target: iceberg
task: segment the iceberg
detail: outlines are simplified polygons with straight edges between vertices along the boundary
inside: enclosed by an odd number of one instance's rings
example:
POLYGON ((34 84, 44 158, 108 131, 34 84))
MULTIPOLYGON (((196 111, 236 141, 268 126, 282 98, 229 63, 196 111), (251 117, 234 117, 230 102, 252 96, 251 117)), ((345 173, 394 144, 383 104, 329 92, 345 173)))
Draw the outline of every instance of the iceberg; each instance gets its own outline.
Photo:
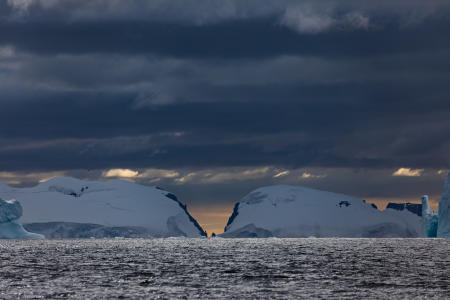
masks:
POLYGON ((43 235, 33 233, 26 231, 18 220, 22 215, 23 210, 21 204, 16 200, 4 200, 0 197, 0 239, 23 239, 44 238, 43 235))
POLYGON ((173 236, 196 237, 206 237, 206 233, 198 223, 189 213, 186 206, 178 200, 176 196, 160 188, 141 185, 121 180, 116 180, 108 182, 88 182, 72 178, 61 177, 52 179, 30 188, 15 188, 0 183, 0 197, 18 199, 23 207, 22 223, 26 229, 43 234, 48 238, 131 237, 169 237, 173 236))
POLYGON ((423 237, 437 237, 438 221, 438 217, 437 213, 432 211, 429 204, 429 199, 427 195, 425 195, 421 197, 422 203, 422 233, 423 237))
POLYGON ((444 184, 444 190, 439 203, 438 218, 438 222, 437 237, 446 237, 446 238, 450 237, 450 172, 449 172, 444 184))
POLYGON ((421 217, 407 209, 400 210, 390 209, 382 211, 361 199, 341 194, 334 193, 298 186, 279 185, 260 188, 250 193, 237 203, 221 237, 365 237, 369 238, 376 237, 422 237, 422 226, 421 217))

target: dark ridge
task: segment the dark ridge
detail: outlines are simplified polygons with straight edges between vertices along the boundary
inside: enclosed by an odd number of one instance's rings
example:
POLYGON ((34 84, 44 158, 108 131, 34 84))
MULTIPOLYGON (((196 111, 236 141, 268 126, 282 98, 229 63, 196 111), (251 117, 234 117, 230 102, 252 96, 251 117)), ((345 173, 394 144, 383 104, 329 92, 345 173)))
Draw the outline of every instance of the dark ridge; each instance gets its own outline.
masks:
POLYGON ((232 215, 230 217, 225 228, 224 227, 224 232, 228 231, 227 230, 227 227, 232 223, 237 216, 238 214, 239 203, 240 204, 239 202, 235 204, 232 215))
POLYGON ((422 204, 406 203, 389 203, 386 208, 389 209, 393 209, 401 211, 405 210, 405 209, 421 217, 422 215, 422 204))
MULTIPOLYGON (((371 203, 370 202, 371 207, 377 210, 378 210, 378 208, 375 204, 371 203)), ((363 203, 367 203, 366 200, 363 199, 363 201, 362 199, 363 203)))
POLYGON ((165 196, 177 202, 179 205, 185 212, 188 215, 189 219, 199 231, 201 235, 207 237, 207 233, 200 225, 190 214, 187 209, 187 205, 180 202, 175 195, 171 193, 167 193, 165 196))
POLYGON ((342 201, 340 202, 339 203, 339 207, 345 206, 346 207, 350 206, 352 204, 347 201, 342 201))

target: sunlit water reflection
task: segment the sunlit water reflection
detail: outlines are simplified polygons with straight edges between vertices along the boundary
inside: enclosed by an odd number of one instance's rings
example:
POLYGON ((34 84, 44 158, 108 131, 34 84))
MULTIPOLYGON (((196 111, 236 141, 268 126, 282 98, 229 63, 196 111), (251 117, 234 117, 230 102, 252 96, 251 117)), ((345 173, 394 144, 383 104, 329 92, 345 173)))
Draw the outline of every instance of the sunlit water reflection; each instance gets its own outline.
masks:
POLYGON ((0 298, 119 298, 123 297, 142 298, 254 298, 348 298, 369 299, 373 298, 398 299, 424 298, 443 299, 450 297, 450 239, 209 239, 100 239, 96 240, 0 240, 0 298))

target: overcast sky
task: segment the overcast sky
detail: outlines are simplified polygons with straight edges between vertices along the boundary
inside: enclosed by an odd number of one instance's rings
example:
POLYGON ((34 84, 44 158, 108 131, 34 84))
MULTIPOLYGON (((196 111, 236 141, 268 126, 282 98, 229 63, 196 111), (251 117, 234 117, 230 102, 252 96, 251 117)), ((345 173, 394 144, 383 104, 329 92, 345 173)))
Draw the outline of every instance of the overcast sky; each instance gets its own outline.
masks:
POLYGON ((13 185, 32 185, 52 176, 72 176, 84 179, 106 180, 118 177, 150 185, 158 185, 177 194, 210 231, 222 229, 234 202, 255 188, 272 184, 303 185, 356 196, 380 203, 387 201, 419 201, 421 194, 429 194, 434 202, 439 199, 445 175, 450 166, 450 6, 447 1, 422 1, 406 0, 384 1, 180 0, 84 0, 0 0, 0 180, 13 185))

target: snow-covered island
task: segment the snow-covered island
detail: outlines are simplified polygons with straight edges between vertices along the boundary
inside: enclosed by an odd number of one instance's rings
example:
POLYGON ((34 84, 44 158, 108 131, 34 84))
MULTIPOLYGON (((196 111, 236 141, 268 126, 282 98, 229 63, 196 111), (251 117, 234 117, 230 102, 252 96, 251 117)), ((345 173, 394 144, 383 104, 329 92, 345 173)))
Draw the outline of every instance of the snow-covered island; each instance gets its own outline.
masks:
POLYGON ((0 183, 0 197, 7 199, 16 199, 23 205, 23 215, 20 219, 26 230, 43 234, 46 238, 132 237, 169 237, 173 236, 196 237, 205 237, 206 233, 194 218, 188 212, 185 205, 180 202, 175 195, 160 189, 119 180, 108 182, 88 182, 72 178, 53 178, 34 187, 28 188, 16 188, 0 183))
MULTIPOLYGON (((16 188, 0 183, 0 238, 37 238, 45 236, 49 238, 156 237, 182 236, 187 237, 206 237, 206 233, 175 195, 161 189, 118 180, 107 182, 88 182, 70 178, 55 178, 30 188, 16 188)), ((236 204, 224 232, 220 237, 413 237, 450 237, 450 172, 444 184, 444 191, 439 204, 439 211, 433 212, 430 207, 428 196, 422 196, 422 204, 400 203, 391 203, 386 210, 380 212, 375 205, 355 197, 298 186, 280 185, 260 188, 250 193, 236 204)))
POLYGON ((297 186, 279 185, 260 188, 250 193, 237 203, 225 229, 222 237, 366 237, 420 237, 422 233, 420 216, 408 210, 387 209, 383 211, 378 210, 375 206, 355 197, 297 186))
POLYGON ((222 237, 362 237, 435 237, 450 238, 450 171, 444 185, 444 190, 439 203, 439 211, 433 212, 430 207, 428 196, 422 196, 422 204, 400 203, 390 203, 385 211, 381 211, 375 206, 355 197, 302 187, 282 185, 260 188, 250 193, 235 205, 233 213, 229 220, 222 237))
POLYGON ((18 220, 22 215, 23 209, 19 202, 15 200, 4 200, 0 197, 0 239, 8 239, 12 238, 19 239, 44 238, 44 236, 26 231, 23 227, 18 220))

